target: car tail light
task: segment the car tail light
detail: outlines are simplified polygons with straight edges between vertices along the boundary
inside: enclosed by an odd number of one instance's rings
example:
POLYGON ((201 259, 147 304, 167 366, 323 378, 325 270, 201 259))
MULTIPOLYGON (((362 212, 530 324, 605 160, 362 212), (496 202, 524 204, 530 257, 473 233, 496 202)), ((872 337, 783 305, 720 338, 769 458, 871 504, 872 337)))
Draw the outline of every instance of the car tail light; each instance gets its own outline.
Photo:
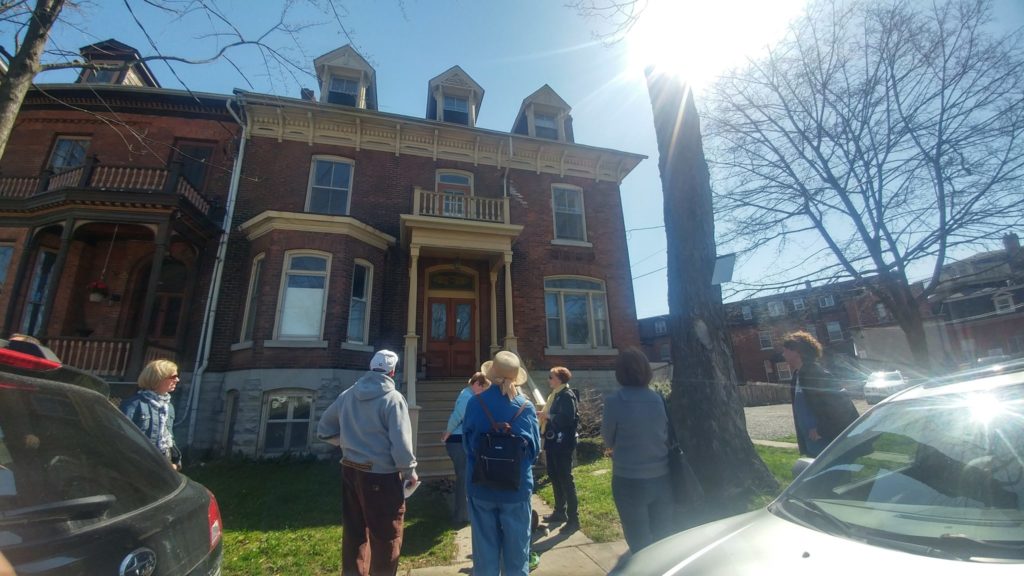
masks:
POLYGON ((207 489, 209 497, 208 514, 208 521, 210 548, 212 550, 217 546, 221 539, 223 530, 222 519, 218 504, 214 495, 207 489))
POLYGON ((0 365, 4 365, 27 370, 40 371, 48 371, 57 369, 61 367, 61 363, 46 359, 41 357, 4 348, 0 350, 0 365))

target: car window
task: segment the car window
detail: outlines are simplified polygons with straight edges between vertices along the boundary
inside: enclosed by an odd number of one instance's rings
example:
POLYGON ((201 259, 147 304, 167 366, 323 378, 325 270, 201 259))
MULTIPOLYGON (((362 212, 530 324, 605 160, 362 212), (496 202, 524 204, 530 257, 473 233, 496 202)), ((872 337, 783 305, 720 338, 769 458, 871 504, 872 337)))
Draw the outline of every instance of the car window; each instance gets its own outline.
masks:
POLYGON ((0 531, 13 530, 22 539, 79 528, 138 509, 171 493, 185 480, 172 471, 165 459, 126 418, 101 395, 63 384, 34 384, 32 380, 0 375, 0 531))
POLYGON ((881 405, 870 412, 816 460, 779 500, 784 507, 787 497, 802 502, 813 501, 817 508, 847 525, 860 537, 882 537, 894 541, 938 547, 968 548, 967 555, 1024 560, 1024 387, 1015 387, 981 393, 939 395, 881 405))

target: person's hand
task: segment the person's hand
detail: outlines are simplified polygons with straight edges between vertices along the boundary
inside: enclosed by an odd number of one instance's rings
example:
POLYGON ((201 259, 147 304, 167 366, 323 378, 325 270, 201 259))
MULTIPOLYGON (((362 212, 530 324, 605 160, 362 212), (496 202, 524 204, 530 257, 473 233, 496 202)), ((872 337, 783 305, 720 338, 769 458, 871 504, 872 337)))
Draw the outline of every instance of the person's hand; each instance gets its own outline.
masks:
POLYGON ((417 474, 413 469, 406 478, 405 483, 408 487, 414 486, 419 483, 419 479, 417 474))
POLYGON ((818 433, 816 428, 812 428, 808 430, 808 438, 812 441, 818 441, 822 438, 818 433))
POLYGON ((546 412, 542 411, 538 413, 538 418, 540 422, 545 422, 548 418, 548 416, 546 412))
POLYGON ((450 436, 450 433, 446 431, 442 434, 441 441, 445 443, 450 436))
POLYGON ((31 434, 26 434, 24 438, 25 447, 29 449, 37 449, 41 443, 37 435, 31 434))

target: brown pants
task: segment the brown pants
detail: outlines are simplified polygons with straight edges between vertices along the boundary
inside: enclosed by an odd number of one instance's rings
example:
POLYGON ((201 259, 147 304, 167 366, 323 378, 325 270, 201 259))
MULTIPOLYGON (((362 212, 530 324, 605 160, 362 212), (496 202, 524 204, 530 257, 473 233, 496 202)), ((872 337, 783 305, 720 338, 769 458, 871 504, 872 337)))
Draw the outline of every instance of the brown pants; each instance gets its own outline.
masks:
POLYGON ((403 522, 406 509, 400 473, 378 474, 367 472, 343 465, 343 515, 342 576, 356 575, 362 576, 396 575, 403 537, 403 522))

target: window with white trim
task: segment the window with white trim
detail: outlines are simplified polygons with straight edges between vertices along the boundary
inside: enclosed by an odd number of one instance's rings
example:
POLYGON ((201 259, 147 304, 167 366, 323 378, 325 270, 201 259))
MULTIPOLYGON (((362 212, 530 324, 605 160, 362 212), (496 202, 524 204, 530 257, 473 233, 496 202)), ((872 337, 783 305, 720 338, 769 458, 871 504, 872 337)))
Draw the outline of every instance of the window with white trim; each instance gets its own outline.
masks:
POLYGON ((329 268, 329 258, 323 255, 299 252, 286 254, 277 324, 277 338, 283 340, 318 340, 322 338, 329 268))
POLYGON ((827 295, 819 296, 818 300, 819 308, 826 308, 833 307, 835 304, 834 296, 830 294, 827 295))
POLYGON ((261 286, 262 276, 262 269, 264 261, 264 254, 259 254, 254 259, 252 264, 245 310, 243 317, 243 327, 240 342, 252 342, 254 330, 258 308, 259 294, 261 286))
POLYGON ((308 449, 313 412, 313 397, 309 391, 280 390, 265 393, 262 428, 262 455, 282 454, 289 452, 302 452, 308 449))
POLYGON ((349 310, 347 341, 351 343, 368 344, 368 336, 370 309, 370 297, 372 293, 372 266, 369 262, 362 260, 355 260, 352 277, 352 286, 349 310))
POLYGON ((786 312, 784 303, 779 301, 772 301, 767 303, 767 307, 769 315, 773 317, 783 316, 786 312))
POLYGON ((610 329, 604 283, 598 280, 572 277, 567 278, 557 277, 544 279, 548 347, 554 348, 611 348, 610 329))
POLYGON ((356 106, 358 99, 360 89, 360 85, 359 81, 354 79, 340 76, 332 76, 329 84, 327 101, 328 103, 352 106, 356 106))
POLYGON ((656 335, 665 335, 667 332, 667 325, 664 319, 657 319, 654 323, 654 331, 656 335))
POLYGON ((994 297, 993 299, 996 313, 1001 314, 1012 313, 1015 309, 1013 298, 1012 294, 1001 294, 994 297))
POLYGON ((829 341, 832 342, 839 341, 843 340, 843 332, 840 323, 837 321, 829 321, 826 325, 829 341))
POLYGON ((582 189, 574 186, 564 185, 553 185, 552 190, 552 201, 554 216, 554 234, 556 239, 582 241, 587 241, 586 232, 583 193, 582 189))
POLYGON ((467 98, 449 95, 445 95, 443 99, 443 121, 461 124, 465 125, 469 125, 469 104, 467 98))
POLYGON ((85 163, 86 155, 90 142, 90 138, 84 137, 61 136, 56 139, 51 156, 49 164, 49 168, 55 172, 59 172, 80 166, 85 163))
POLYGON ((753 320, 753 311, 751 305, 743 305, 741 308, 742 318, 745 320, 753 320))
POLYGON ((535 136, 541 138, 553 140, 559 140, 559 134, 556 116, 535 113, 534 118, 535 136))
POLYGON ((758 332, 759 339, 759 343, 762 350, 768 350, 773 348, 772 333, 770 330, 763 330, 758 332))
POLYGON ((779 381, 787 381, 791 380, 792 376, 792 371, 790 365, 786 362, 779 362, 775 365, 779 381))
POLYGON ((794 310, 805 310, 805 300, 801 297, 792 299, 794 310))
POLYGON ((310 213, 337 215, 345 215, 349 214, 354 163, 350 160, 336 158, 314 157, 311 166, 306 206, 306 211, 310 213))
POLYGON ((452 217, 466 217, 466 198, 473 195, 473 174, 468 172, 448 170, 437 170, 436 175, 435 189, 438 194, 442 194, 442 215, 452 217))

